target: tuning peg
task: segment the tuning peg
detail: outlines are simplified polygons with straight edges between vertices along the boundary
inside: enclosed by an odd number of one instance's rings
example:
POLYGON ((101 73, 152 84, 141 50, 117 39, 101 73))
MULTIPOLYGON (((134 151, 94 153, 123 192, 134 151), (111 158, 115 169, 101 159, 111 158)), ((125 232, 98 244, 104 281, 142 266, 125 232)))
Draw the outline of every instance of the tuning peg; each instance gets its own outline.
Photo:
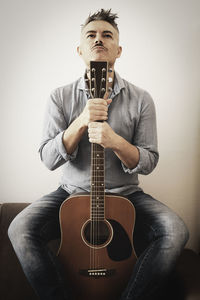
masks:
POLYGON ((113 81, 112 77, 109 77, 108 80, 108 82, 112 82, 113 81))
POLYGON ((89 82, 89 79, 87 78, 83 79, 86 81, 84 82, 89 82))
POLYGON ((108 89, 109 92, 112 92, 113 89, 110 87, 108 89))
POLYGON ((107 70, 109 71, 107 72, 112 73, 112 69, 111 68, 107 70))

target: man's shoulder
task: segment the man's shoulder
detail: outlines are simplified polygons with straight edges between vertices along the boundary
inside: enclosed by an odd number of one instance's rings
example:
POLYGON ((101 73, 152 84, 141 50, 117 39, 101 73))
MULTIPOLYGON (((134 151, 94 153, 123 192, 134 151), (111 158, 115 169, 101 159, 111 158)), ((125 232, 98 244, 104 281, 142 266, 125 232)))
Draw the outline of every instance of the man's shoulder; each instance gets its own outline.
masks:
POLYGON ((59 96, 71 93, 74 89, 81 88, 79 89, 84 89, 84 87, 82 83, 82 77, 79 77, 79 78, 74 81, 73 81, 70 83, 68 83, 64 85, 58 87, 54 89, 53 89, 51 93, 55 95, 58 95, 59 96))
POLYGON ((148 101, 149 99, 152 100, 152 98, 149 92, 145 89, 140 87, 141 86, 136 85, 130 81, 125 79, 121 79, 123 82, 125 90, 130 96, 132 98, 142 101, 148 101))

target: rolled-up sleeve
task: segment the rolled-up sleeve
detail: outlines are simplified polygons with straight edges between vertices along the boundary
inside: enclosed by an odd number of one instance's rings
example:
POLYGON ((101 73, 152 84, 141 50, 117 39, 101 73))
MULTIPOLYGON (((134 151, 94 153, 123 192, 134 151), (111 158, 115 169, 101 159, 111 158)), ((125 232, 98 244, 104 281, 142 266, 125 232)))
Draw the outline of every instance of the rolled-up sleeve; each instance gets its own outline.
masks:
POLYGON ((125 172, 131 174, 136 173, 144 175, 151 173, 156 166, 158 162, 159 156, 157 142, 157 134, 156 115, 155 106, 153 101, 150 95, 146 92, 144 92, 140 107, 138 112, 139 118, 138 123, 135 129, 132 144, 138 148, 139 152, 139 161, 136 167, 132 169, 127 168, 122 162, 122 167, 125 172))
POLYGON ((45 114, 42 139, 39 151, 41 159, 45 165, 48 169, 53 170, 57 168, 65 163, 69 160, 75 159, 78 151, 78 146, 72 154, 68 154, 63 143, 63 135, 68 126, 68 121, 64 115, 62 105, 62 101, 58 92, 58 90, 54 90, 51 94, 48 100, 45 114))

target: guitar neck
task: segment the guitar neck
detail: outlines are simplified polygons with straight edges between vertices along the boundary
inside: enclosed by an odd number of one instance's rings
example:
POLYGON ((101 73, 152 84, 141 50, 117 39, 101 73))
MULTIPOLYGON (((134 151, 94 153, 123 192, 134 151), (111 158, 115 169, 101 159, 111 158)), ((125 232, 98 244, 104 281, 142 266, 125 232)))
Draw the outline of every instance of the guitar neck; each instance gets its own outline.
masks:
POLYGON ((91 193, 90 191, 91 199, 91 219, 94 220, 104 220, 105 216, 104 210, 105 198, 105 171, 104 154, 105 156, 104 148, 98 144, 96 144, 92 143, 91 148, 91 193))
MULTIPOLYGON (((90 194, 91 198, 91 214, 90 216, 92 220, 97 221, 105 219, 105 188, 104 171, 105 173, 104 166, 104 148, 98 144, 91 144, 91 190, 90 194)), ((108 78, 107 80, 108 67, 108 63, 105 61, 90 61, 90 78, 89 82, 90 94, 92 98, 103 98, 107 90, 107 86, 108 78)))

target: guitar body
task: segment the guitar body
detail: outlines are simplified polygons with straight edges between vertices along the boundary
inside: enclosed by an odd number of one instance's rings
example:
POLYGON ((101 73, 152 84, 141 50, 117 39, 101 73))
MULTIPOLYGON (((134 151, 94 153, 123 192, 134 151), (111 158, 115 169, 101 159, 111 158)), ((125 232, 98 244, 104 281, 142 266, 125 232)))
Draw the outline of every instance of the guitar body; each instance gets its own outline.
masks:
POLYGON ((60 210, 61 242, 58 254, 60 260, 64 267, 66 280, 73 292, 73 299, 80 300, 115 300, 119 299, 121 294, 126 287, 132 273, 136 260, 136 256, 133 245, 133 234, 135 219, 135 212, 134 207, 128 199, 119 195, 109 194, 105 194, 105 218, 101 220, 96 221, 90 219, 90 194, 74 194, 64 201, 60 210))

